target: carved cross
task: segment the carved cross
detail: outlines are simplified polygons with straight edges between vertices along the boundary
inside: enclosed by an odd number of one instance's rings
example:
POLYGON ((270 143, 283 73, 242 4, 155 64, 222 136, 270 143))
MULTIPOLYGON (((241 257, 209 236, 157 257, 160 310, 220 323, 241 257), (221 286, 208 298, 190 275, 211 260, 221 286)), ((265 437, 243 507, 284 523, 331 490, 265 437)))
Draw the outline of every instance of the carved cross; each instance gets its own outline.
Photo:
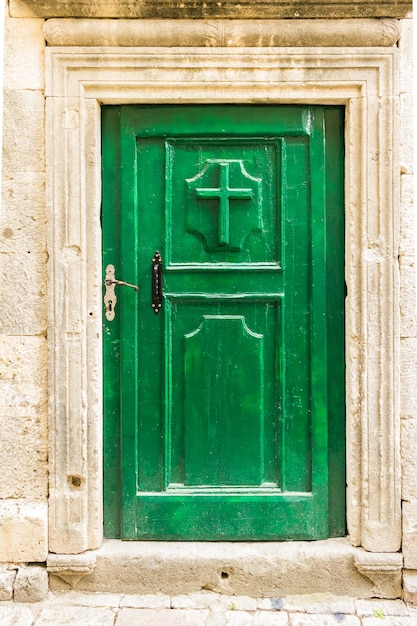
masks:
POLYGON ((253 199, 253 191, 249 188, 232 188, 229 186, 230 178, 230 163, 226 162, 220 162, 220 183, 218 188, 196 188, 196 196, 200 198, 211 199, 219 199, 218 236, 219 238, 218 245, 229 245, 230 215, 230 200, 235 199, 253 199))

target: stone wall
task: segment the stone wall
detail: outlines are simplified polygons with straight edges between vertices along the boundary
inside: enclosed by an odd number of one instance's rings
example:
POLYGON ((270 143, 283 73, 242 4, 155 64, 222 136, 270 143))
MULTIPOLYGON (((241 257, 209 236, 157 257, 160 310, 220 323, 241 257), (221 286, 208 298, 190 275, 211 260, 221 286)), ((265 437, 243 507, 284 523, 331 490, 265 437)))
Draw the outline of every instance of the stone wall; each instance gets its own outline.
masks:
POLYGON ((414 180, 413 101, 412 91, 413 81, 412 50, 412 20, 403 20, 399 47, 401 52, 400 61, 400 146, 401 195, 400 238, 399 255, 401 286, 400 311, 401 319, 401 349, 400 364, 401 368, 402 470, 403 528, 403 549, 405 569, 417 569, 417 456, 415 452, 415 443, 417 439, 417 394, 416 390, 417 372, 417 336, 415 250, 415 211, 413 202, 414 180))
POLYGON ((0 218, 0 429, 1 434, 0 479, 0 561, 45 561, 47 553, 47 497, 48 493, 47 438, 47 344, 46 278, 47 256, 45 214, 45 146, 44 43, 42 19, 11 19, 6 12, 5 43, 2 204, 0 218))
MULTIPOLYGON (((33 3, 14 0, 11 4, 14 17, 6 14, 3 143, 3 181, 0 220, 0 415, 1 448, 0 499, 0 562, 24 563, 45 561, 48 553, 47 535, 48 461, 47 437, 47 292, 46 275, 48 258, 46 236, 45 166, 44 21, 41 17, 23 17, 36 13, 33 3)), ((401 350, 398 362, 401 374, 403 539, 404 567, 411 587, 417 564, 417 456, 415 452, 417 437, 417 339, 414 212, 413 203, 412 72, 412 20, 407 18, 401 21, 401 35, 398 45, 400 52, 400 123, 401 213, 400 217, 401 237, 398 253, 401 273, 401 350)), ((44 2, 37 5, 48 6, 52 3, 44 2)))

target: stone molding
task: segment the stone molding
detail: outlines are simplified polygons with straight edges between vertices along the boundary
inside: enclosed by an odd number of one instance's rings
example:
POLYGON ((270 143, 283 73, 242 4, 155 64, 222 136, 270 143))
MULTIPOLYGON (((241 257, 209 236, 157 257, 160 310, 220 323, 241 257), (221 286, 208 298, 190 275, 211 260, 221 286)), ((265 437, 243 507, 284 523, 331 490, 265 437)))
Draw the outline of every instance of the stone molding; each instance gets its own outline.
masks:
POLYGON ((401 522, 398 383, 399 375, 398 185, 399 171, 396 154, 398 103, 396 48, 169 48, 131 48, 46 48, 47 76, 47 146, 49 282, 50 408, 50 552, 69 554, 99 547, 102 540, 102 498, 101 441, 102 419, 101 347, 102 283, 100 224, 100 104, 157 103, 297 103, 346 106, 346 166, 345 185, 346 227, 346 317, 348 528, 351 542, 374 552, 397 552, 401 544, 401 522))
POLYGON ((355 552, 354 561, 354 565, 360 573, 370 579, 373 584, 372 596, 380 598, 397 598, 401 596, 402 580, 402 572, 403 558, 401 553, 372 553, 359 549, 355 552))
POLYGON ((94 570, 96 563, 96 552, 83 552, 85 553, 75 555, 71 554, 49 554, 47 560, 47 569, 48 573, 57 576, 74 588, 82 578, 92 573, 94 570))
POLYGON ((340 47, 344 46, 363 47, 391 46, 395 44, 400 34, 398 23, 394 20, 361 19, 357 20, 213 20, 164 20, 162 28, 160 20, 51 19, 44 23, 44 33, 47 43, 51 46, 148 46, 255 47, 300 47, 307 46, 340 47))
POLYGON ((305 0, 301 2, 297 0, 161 0, 156 1, 152 0, 41 0, 10 0, 10 13, 12 17, 83 17, 106 18, 190 18, 195 19, 218 18, 320 18, 403 17, 410 16, 412 8, 412 0, 362 0, 353 2, 352 0, 305 0))

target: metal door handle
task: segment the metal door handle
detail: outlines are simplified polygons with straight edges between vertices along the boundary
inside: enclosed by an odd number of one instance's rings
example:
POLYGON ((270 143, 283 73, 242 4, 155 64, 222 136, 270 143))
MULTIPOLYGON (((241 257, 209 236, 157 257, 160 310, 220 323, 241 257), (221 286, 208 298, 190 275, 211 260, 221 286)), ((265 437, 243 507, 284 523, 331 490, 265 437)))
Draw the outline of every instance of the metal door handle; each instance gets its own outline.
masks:
POLYGON ((158 251, 156 251, 152 259, 152 284, 151 305, 153 309, 155 314, 158 314, 162 307, 162 259, 158 251))
POLYGON ((104 301, 106 313, 105 313, 107 321, 113 321, 115 317, 115 310, 117 299, 115 292, 115 286, 117 285, 130 287, 138 291, 139 287, 136 285, 131 284, 124 281, 121 281, 115 278, 115 269, 113 265, 109 264, 106 268, 106 276, 104 282, 106 288, 105 290, 104 301))

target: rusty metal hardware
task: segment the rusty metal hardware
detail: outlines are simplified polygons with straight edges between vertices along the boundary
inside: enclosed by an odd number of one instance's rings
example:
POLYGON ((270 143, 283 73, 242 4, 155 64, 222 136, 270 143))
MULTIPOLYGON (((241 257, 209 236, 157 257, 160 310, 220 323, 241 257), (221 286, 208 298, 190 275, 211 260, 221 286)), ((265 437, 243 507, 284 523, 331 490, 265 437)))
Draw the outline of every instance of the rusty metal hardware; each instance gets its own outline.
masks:
POLYGON ((138 286, 119 280, 115 278, 115 269, 113 265, 109 264, 106 268, 106 276, 104 282, 106 288, 104 297, 105 311, 105 316, 108 321, 113 321, 115 317, 115 309, 117 301, 115 290, 115 285, 126 286, 132 288, 137 291, 140 290, 138 286))

